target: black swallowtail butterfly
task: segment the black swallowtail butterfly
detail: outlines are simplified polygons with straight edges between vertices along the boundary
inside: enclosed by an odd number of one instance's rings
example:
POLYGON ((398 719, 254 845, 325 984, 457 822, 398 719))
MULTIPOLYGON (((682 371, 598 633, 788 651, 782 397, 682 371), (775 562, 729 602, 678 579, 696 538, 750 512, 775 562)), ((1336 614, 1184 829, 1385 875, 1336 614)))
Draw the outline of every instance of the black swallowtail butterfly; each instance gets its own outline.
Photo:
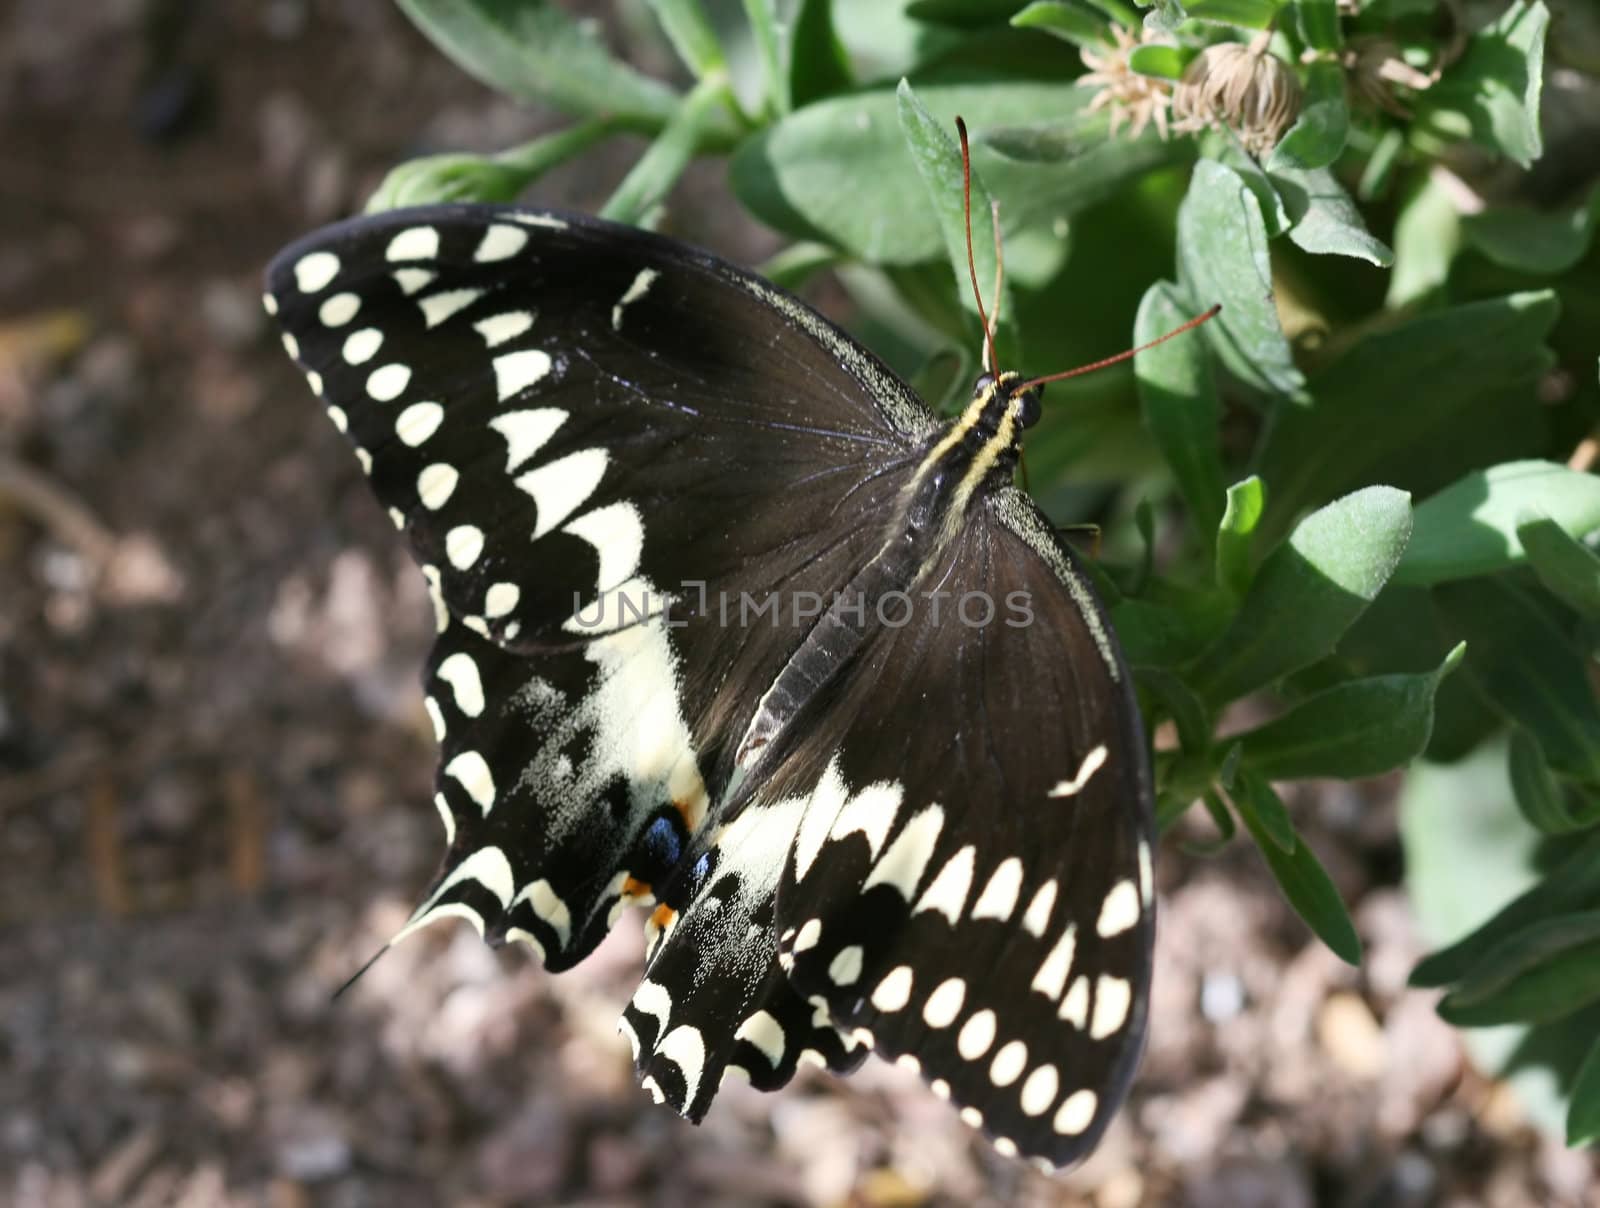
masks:
POLYGON ((962 416, 944 423, 871 354, 791 295, 714 257, 663 237, 585 217, 518 207, 452 206, 391 212, 327 227, 283 251, 268 271, 266 306, 422 567, 434 597, 438 634, 424 680, 442 755, 435 799, 449 842, 442 868, 406 931, 449 915, 466 918, 491 941, 522 940, 555 972, 584 958, 629 904, 650 906, 648 968, 621 1022, 648 1092, 698 1121, 729 1073, 775 1089, 808 1062, 847 1072, 871 1050, 916 1069, 1002 1152, 1060 1167, 1091 1150, 1126 1093, 1143 1042, 1154 925, 1151 776, 1131 680, 1102 607, 1054 527, 1012 482, 1023 430, 1038 417, 1039 389, 1014 373, 984 374, 962 416))

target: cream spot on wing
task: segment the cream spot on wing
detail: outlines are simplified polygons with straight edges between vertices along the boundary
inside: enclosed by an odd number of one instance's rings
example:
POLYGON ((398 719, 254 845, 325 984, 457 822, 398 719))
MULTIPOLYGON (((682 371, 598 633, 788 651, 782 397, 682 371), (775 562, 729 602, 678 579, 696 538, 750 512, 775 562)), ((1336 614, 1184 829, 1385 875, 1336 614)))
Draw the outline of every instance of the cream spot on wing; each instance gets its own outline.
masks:
POLYGON ((520 589, 516 584, 508 582, 499 582, 490 586, 485 597, 484 613, 487 618, 496 619, 513 612, 520 598, 520 589))
POLYGON ((474 255, 474 259, 479 262, 493 262, 506 259, 514 255, 524 247, 528 238, 526 231, 504 223, 494 223, 489 226, 474 255))
POLYGON ((437 701, 431 696, 425 696, 424 701, 425 710, 431 722, 436 741, 442 741, 446 734, 446 723, 437 701))
POLYGON ((913 895, 936 845, 943 823, 943 810, 937 806, 930 806, 917 814, 908 822, 881 858, 876 862, 861 888, 863 893, 879 884, 891 885, 908 902, 913 895))
POLYGON ((391 401, 403 393, 410 381, 412 371, 408 366, 398 363, 392 363, 375 370, 367 379, 367 391, 374 400, 381 402, 391 401))
POLYGON ((537 510, 536 526, 533 535, 535 540, 552 531, 582 505, 599 485, 609 460, 607 451, 602 447, 581 450, 542 465, 517 477, 514 481, 516 486, 534 499, 537 510))
POLYGON ((320 397, 323 393, 323 381, 320 375, 314 371, 307 371, 305 377, 314 394, 320 397))
POLYGON ((890 971, 878 984, 871 995, 871 1003, 879 1011, 889 1013, 895 1012, 904 1008, 909 1000, 913 986, 914 976, 912 968, 906 965, 901 965, 890 971))
POLYGON ((1012 857, 1003 861, 994 872, 972 910, 972 919, 993 918, 1002 921, 1008 920, 1016 907, 1023 877, 1022 863, 1018 858, 1012 857))
POLYGON ((503 436, 508 444, 507 473, 511 473, 536 455, 568 417, 568 412, 554 408, 541 408, 506 413, 491 420, 489 426, 503 436))
POLYGON ((486 703, 478 667, 470 655, 458 652, 443 660, 437 670, 437 676, 451 687, 457 708, 468 717, 475 718, 482 715, 486 703))
POLYGON ((327 409, 327 415, 337 430, 343 433, 348 432, 348 418, 344 410, 336 405, 330 405, 327 409))
POLYGON ((417 488, 420 503, 429 510, 438 510, 449 500, 459 482, 459 475, 453 467, 444 463, 432 463, 418 475, 417 488))
POLYGON ((950 1099, 951 1089, 948 1082, 942 1079, 934 1079, 929 1085, 931 1090, 936 1097, 942 1100, 946 1100, 950 1099))
POLYGON ((364 474, 370 476, 372 472, 373 462, 371 455, 365 448, 357 447, 353 451, 356 458, 361 467, 364 474))
POLYGON ((1049 797, 1057 798, 1075 795, 1083 789, 1092 777, 1106 762, 1109 755, 1108 748, 1103 744, 1096 747, 1086 755, 1073 779, 1060 781, 1047 793, 1049 797))
POLYGON ((913 1054, 903 1054, 896 1058, 894 1063, 897 1067, 909 1070, 914 1073, 920 1073, 921 1067, 920 1061, 913 1054))
POLYGON ((286 353, 293 359, 299 360, 299 350, 298 343, 294 335, 288 332, 284 332, 281 336, 281 343, 286 353))
POLYGON ((262 304, 265 311, 269 316, 276 316, 279 311, 279 305, 275 297, 269 293, 262 294, 262 304))
POLYGON ((963 1107, 959 1113, 959 1119, 973 1129, 982 1128, 984 1117, 980 1110, 970 1107, 963 1107))
POLYGON ((351 292, 346 291, 331 296, 320 305, 318 312, 319 320, 329 328, 341 327, 351 322, 360 309, 361 303, 359 296, 351 292))
POLYGON ((417 226, 402 231, 392 238, 386 249, 386 259, 390 261, 421 260, 437 258, 439 248, 439 233, 436 228, 429 226, 417 226))
POLYGON ((435 793, 434 802, 441 819, 445 833, 447 848, 455 843, 455 821, 444 793, 435 793))
POLYGON ((412 267, 399 269, 393 272, 392 276, 404 295, 410 297, 434 281, 437 275, 429 270, 412 267))
POLYGON ((704 1071, 705 1051, 703 1037, 697 1028, 687 1024, 679 1026, 665 1036, 657 1048, 657 1054, 675 1063, 679 1067, 685 1082, 683 1103, 686 1107, 694 1101, 704 1071))
POLYGON ((533 212, 524 212, 508 215, 515 221, 529 225, 561 230, 567 229, 569 225, 566 221, 549 214, 533 212))
POLYGON ((518 895, 513 905, 525 900, 532 906, 535 914, 555 931, 559 945, 565 947, 571 933, 571 914, 566 904, 546 880, 540 879, 525 887, 518 895))
POLYGON ((458 781, 469 796, 486 815, 493 806, 495 798, 495 788, 492 775, 484 758, 477 751, 465 751, 455 756, 443 769, 444 774, 458 781))
POLYGON ((1097 1040, 1105 1039, 1119 1031, 1128 1018, 1132 999, 1131 983, 1124 979, 1103 975, 1098 978, 1095 991, 1093 1017, 1090 1029, 1090 1038, 1097 1040))
POLYGON ((735 1040, 746 1040, 754 1047, 775 1067, 781 1062, 785 1047, 785 1036, 783 1028, 776 1018, 764 1010, 759 1010, 744 1020, 735 1033, 735 1040))
POLYGON ((1013 1040, 1002 1046, 996 1054, 989 1071, 991 1082, 998 1087, 1007 1086, 1016 1081, 1026 1067, 1028 1051, 1025 1043, 1019 1040, 1013 1040))
POLYGON ((660 984, 649 980, 645 980, 640 983, 631 1001, 633 1008, 642 1014, 654 1017, 657 1021, 657 1032, 664 1028, 670 1015, 672 1004, 671 996, 668 990, 660 984))
POLYGON ((443 407, 435 402, 419 402, 408 406, 398 415, 395 427, 396 434, 403 444, 415 448, 427 441, 438 429, 444 417, 443 407))
POLYGON ((1089 982, 1086 975, 1080 975, 1073 982, 1062 1002, 1058 1014, 1058 1018, 1068 1022, 1081 1031, 1087 1026, 1089 1006, 1089 982))
POLYGON ((837 841, 852 833, 858 832, 867 838, 872 859, 877 859, 897 816, 903 796, 903 788, 897 783, 884 781, 870 784, 848 799, 838 813, 828 835, 829 840, 837 841))
POLYGON ((1064 1100, 1053 1119, 1054 1131, 1062 1135, 1073 1136, 1081 1134, 1093 1120, 1098 1104, 1098 1098, 1094 1091, 1084 1089, 1075 1092, 1064 1100))
POLYGON ((1054 1065, 1044 1064, 1032 1071, 1024 1083, 1021 1091, 1020 1100, 1022 1111, 1029 1116, 1038 1116, 1047 1111, 1054 1102, 1059 1086, 1059 1076, 1054 1065))
POLYGON ((1069 924, 1038 969, 1030 985, 1030 989, 1043 993, 1052 1001, 1058 1000, 1062 994, 1071 970, 1076 948, 1076 924, 1069 924))
POLYGON ((1043 884, 1035 894, 1026 911, 1022 923, 1024 930, 1036 937, 1042 937, 1048 924, 1054 904, 1057 891, 1057 882, 1052 879, 1043 884))
POLYGON ((340 270, 340 262, 337 256, 327 250, 308 254, 296 262, 293 270, 298 288, 305 293, 312 293, 320 290, 329 284, 337 275, 340 270))
POLYGON ((831 981, 840 986, 853 985, 858 979, 862 971, 864 952, 860 945, 850 945, 840 950, 829 965, 828 973, 831 981))
POLYGON ((477 560, 484 548, 484 535, 481 529, 471 525, 462 525, 451 529, 446 536, 446 554, 452 565, 459 570, 469 569, 477 560))
POLYGON ((618 1032, 626 1037, 629 1043, 633 1059, 637 1064, 641 1051, 641 1046, 638 1034, 624 1016, 618 1020, 617 1028, 618 1032))
POLYGON ((439 325, 455 314, 473 304, 485 292, 479 289, 462 288, 434 294, 420 300, 418 304, 423 314, 426 327, 430 329, 439 325))
POLYGON ((494 348, 526 332, 532 327, 534 320, 533 315, 525 310, 496 315, 473 324, 475 330, 480 334, 488 348, 494 348))
POLYGON ((1140 902, 1138 892, 1132 880, 1124 879, 1113 886, 1104 899, 1097 923, 1097 933, 1103 938, 1109 938, 1131 929, 1138 923, 1140 916, 1140 902))
POLYGON ((1138 845, 1138 858, 1140 897, 1143 904, 1147 909, 1151 904, 1153 899, 1153 879, 1152 856, 1149 843, 1142 838, 1138 845))
POLYGON ((638 571, 643 550, 644 534, 640 514, 633 504, 624 501, 606 505, 584 514, 565 526, 563 532, 582 538, 594 546, 599 558, 598 589, 603 592, 611 590, 626 582, 638 571))
POLYGON ((1019 1150, 1015 1142, 1005 1137, 998 1137, 993 1140, 992 1144, 997 1153, 1010 1158, 1018 1157, 1019 1150))
POLYGON ((795 953, 801 953, 815 946, 820 938, 822 927, 820 919, 812 918, 800 927, 791 946, 791 951, 795 953))
POLYGON ((837 759, 829 761, 811 794, 801 818, 794 845, 794 859, 797 879, 807 876, 822 847, 832 823, 849 797, 848 788, 844 783, 837 759))
POLYGON ((430 565, 422 565, 421 571, 428 587, 428 591, 435 615, 436 631, 443 634, 449 624, 449 613, 442 593, 440 572, 437 567, 430 565))
POLYGON ((957 1051, 963 1059, 971 1061, 982 1057, 989 1049, 995 1039, 997 1018, 993 1010, 983 1009, 971 1016, 962 1027, 957 1038, 957 1051))
POLYGON ((929 996, 923 1008, 923 1019, 930 1027, 939 1028, 948 1027, 959 1014, 966 996, 966 984, 962 978, 950 978, 942 982, 929 996))
POLYGON ((912 912, 914 914, 930 910, 942 913, 952 926, 958 922, 970 888, 974 869, 975 847, 968 844, 950 858, 921 895, 912 912))
POLYGON ((496 379, 498 400, 502 402, 539 381, 549 373, 552 363, 550 356, 541 350, 529 349, 501 355, 493 359, 493 367, 496 379))
POLYGON ((626 307, 644 297, 653 283, 659 275, 655 269, 647 268, 640 271, 628 288, 613 307, 611 314, 611 319, 614 330, 621 330, 623 319, 623 313, 626 307))

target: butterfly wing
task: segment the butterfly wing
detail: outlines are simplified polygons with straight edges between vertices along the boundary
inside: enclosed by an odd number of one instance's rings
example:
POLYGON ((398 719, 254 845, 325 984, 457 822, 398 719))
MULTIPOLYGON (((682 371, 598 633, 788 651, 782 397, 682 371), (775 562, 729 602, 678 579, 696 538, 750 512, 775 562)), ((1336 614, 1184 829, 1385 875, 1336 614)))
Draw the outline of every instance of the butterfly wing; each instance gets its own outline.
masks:
MULTIPOLYGON (((884 629, 863 654, 864 665, 806 719, 804 740, 711 851, 719 872, 700 885, 654 961, 694 963, 697 976, 673 982, 693 989, 661 1007, 661 1032, 713 1032, 718 1017, 765 1036, 767 1056, 792 1060, 798 1043, 773 1024, 779 1015, 811 1029, 826 1022, 881 1054, 913 1065, 1001 1148, 1064 1166, 1091 1150, 1125 1094, 1142 1045, 1154 928, 1151 780, 1131 684, 1090 589, 1052 529, 1022 493, 1006 488, 981 505, 922 590, 942 593, 940 617, 919 593, 914 615, 894 601, 889 616, 906 623, 884 629), (774 961, 787 974, 782 994, 750 996, 757 975, 740 971, 700 942, 729 902, 771 901, 774 961)), ((748 1061, 724 1040, 700 1051, 688 1112, 703 1112, 716 1061, 748 1061)), ((659 1086, 684 1087, 673 1052, 642 1062, 659 1086)))
POLYGON ((873 533, 855 521, 887 506, 932 416, 882 365, 800 303, 753 276, 669 240, 597 220, 513 207, 460 206, 390 212, 329 227, 286 249, 267 271, 267 307, 423 568, 434 594, 439 636, 426 673, 427 705, 442 747, 436 799, 451 841, 448 856, 412 925, 460 914, 495 938, 525 939, 557 970, 583 957, 604 933, 620 901, 649 902, 705 820, 727 771, 722 749, 750 706, 740 687, 774 674, 802 634, 786 626, 745 626, 732 641, 713 621, 717 601, 779 590, 828 592, 867 554, 873 533))

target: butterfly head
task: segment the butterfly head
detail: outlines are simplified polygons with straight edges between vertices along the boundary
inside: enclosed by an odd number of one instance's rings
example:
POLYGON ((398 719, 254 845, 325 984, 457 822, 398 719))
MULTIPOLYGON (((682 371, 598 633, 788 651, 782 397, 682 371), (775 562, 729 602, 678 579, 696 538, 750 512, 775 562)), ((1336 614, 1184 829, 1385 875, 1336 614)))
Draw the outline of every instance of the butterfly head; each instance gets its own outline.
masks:
POLYGON ((974 388, 974 401, 983 402, 985 410, 991 412, 997 420, 1001 414, 1009 413, 1017 429, 1021 430, 1033 427, 1041 417, 1043 388, 1042 384, 1025 382, 1021 374, 1007 369, 998 375, 986 372, 977 379, 974 388))

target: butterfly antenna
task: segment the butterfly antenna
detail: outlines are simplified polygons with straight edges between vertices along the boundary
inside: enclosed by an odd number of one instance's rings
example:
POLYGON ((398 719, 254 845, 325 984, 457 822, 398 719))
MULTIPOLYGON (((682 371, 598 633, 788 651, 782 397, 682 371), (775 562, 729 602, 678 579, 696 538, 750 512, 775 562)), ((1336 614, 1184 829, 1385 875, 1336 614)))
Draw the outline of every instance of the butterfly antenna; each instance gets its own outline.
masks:
POLYGON ((972 228, 971 201, 971 170, 969 140, 966 126, 962 118, 957 116, 955 120, 959 135, 962 160, 963 184, 963 198, 966 246, 970 280, 984 334, 986 358, 986 367, 992 372, 996 370, 996 358, 992 328, 984 307, 976 272, 972 228))
POLYGON ((1212 319, 1222 311, 1222 304, 1215 304, 1205 312, 1152 341, 1110 357, 1067 371, 1033 379, 1015 388, 1018 393, 1049 383, 1086 374, 1132 358, 1138 354, 1185 333, 1212 319))
POLYGON ((999 215, 1000 202, 995 198, 991 203, 992 238, 996 259, 996 273, 991 297, 994 309, 991 318, 992 323, 998 328, 1002 304, 1005 269, 999 215))
POLYGON ((390 948, 392 944, 386 943, 374 954, 331 995, 330 1003, 338 1000, 365 974, 372 968, 375 964, 390 948))

